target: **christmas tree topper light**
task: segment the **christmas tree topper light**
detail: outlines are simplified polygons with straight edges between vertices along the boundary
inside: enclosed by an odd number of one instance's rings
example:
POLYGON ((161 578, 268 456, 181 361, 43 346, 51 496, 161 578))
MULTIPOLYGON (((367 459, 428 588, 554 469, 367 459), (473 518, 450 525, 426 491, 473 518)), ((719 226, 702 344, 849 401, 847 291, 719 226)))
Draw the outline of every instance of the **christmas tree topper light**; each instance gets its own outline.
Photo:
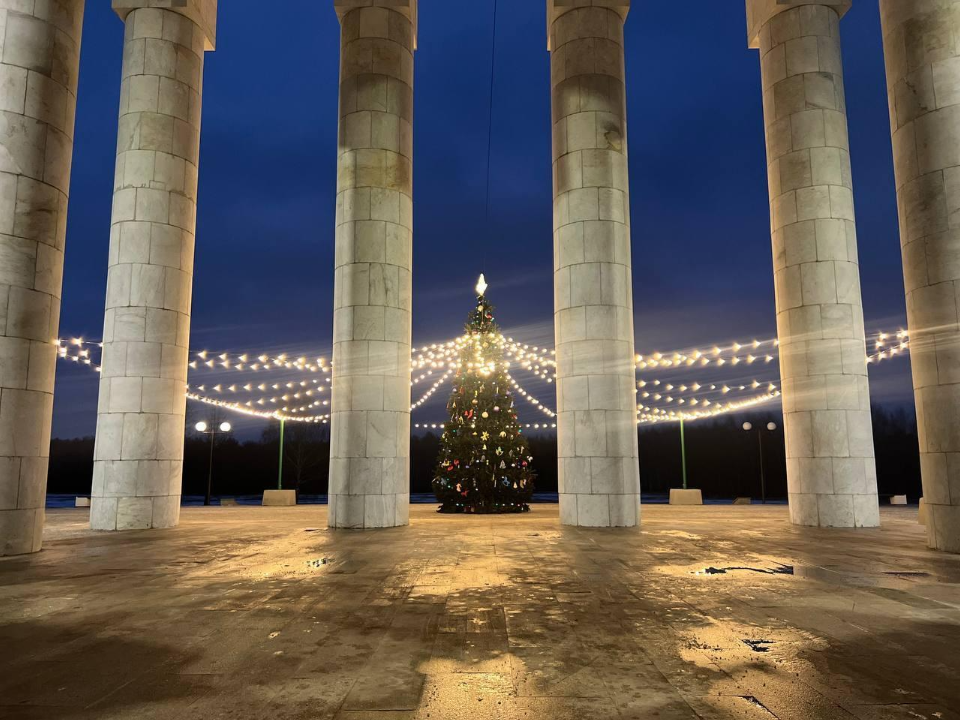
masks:
POLYGON ((481 273, 477 284, 475 289, 478 295, 479 296, 483 296, 488 286, 486 282, 483 274, 481 273))

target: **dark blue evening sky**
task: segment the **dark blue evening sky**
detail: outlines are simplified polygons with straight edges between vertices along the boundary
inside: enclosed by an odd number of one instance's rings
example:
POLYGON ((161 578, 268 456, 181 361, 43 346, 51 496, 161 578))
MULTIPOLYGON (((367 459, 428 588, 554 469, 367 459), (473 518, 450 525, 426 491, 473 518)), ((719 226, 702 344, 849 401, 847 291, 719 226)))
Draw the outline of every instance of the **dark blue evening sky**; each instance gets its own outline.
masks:
MULTIPOLYGON (((330 0, 294 0, 275 13, 246 9, 243 2, 220 3, 218 50, 206 57, 192 347, 236 351, 288 351, 328 355, 331 343, 339 27, 330 0)), ((758 53, 747 49, 743 3, 696 0, 679 15, 671 2, 637 2, 626 25, 628 106, 635 300, 638 353, 775 335, 775 323, 758 53)), ((491 222, 484 220, 492 1, 470 3, 468 13, 438 0, 421 0, 415 96, 414 344, 455 337, 471 304, 476 275, 485 270, 501 324, 522 340, 552 347, 552 275, 549 57, 546 50, 544 2, 501 2, 498 12, 492 151, 491 222)), ((98 338, 101 334, 113 177, 123 28, 106 3, 87 3, 60 335, 98 338)), ((896 329, 903 324, 904 305, 879 18, 875 2, 857 2, 842 24, 864 304, 868 329, 896 329)), ((80 368, 60 366, 53 434, 62 438, 94 433, 97 378, 80 368)), ((907 402, 911 395, 907 363, 898 361, 873 372, 873 394, 880 400, 907 402)), ((441 401, 423 421, 442 420, 441 401)))

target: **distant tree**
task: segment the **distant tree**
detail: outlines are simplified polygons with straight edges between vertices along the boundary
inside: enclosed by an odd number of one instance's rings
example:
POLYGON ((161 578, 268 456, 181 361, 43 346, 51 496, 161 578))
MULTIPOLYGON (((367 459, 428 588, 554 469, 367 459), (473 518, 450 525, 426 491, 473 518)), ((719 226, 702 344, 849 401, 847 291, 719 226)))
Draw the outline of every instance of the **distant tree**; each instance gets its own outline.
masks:
MULTIPOLYGON (((329 456, 328 426, 323 424, 296 422, 285 422, 284 435, 283 481, 285 489, 294 489, 299 493, 308 489, 321 493, 326 486, 329 456)), ((279 437, 279 422, 272 422, 262 431, 261 442, 272 448, 274 453, 278 453, 279 437)))
POLYGON ((287 424, 285 431, 284 454, 285 465, 289 463, 289 469, 298 493, 307 482, 314 470, 320 467, 325 457, 329 457, 329 446, 324 443, 324 426, 314 423, 302 423, 296 422, 287 424))

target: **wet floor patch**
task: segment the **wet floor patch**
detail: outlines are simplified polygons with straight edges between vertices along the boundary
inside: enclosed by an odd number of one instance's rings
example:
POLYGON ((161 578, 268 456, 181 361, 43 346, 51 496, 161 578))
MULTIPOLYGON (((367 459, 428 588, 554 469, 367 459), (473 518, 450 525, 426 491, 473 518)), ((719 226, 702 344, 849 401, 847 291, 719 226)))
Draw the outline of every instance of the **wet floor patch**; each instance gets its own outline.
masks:
POLYGON ((691 574, 700 575, 717 575, 735 571, 744 571, 772 575, 794 575, 794 567, 789 565, 778 565, 773 568, 757 568, 742 566, 735 566, 718 568, 711 566, 694 572, 691 574))
POLYGON ((756 708, 766 715, 772 718, 779 718, 758 699, 754 696, 750 695, 739 696, 743 700, 756 708))
POLYGON ((774 641, 745 639, 741 641, 756 653, 764 653, 769 652, 770 648, 774 641))

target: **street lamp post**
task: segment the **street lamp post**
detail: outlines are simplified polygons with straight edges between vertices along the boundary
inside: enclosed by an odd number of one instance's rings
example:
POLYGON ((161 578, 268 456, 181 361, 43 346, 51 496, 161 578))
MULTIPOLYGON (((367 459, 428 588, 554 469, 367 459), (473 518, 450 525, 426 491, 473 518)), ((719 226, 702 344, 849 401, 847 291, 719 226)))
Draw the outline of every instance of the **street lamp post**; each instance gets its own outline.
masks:
POLYGON ((215 439, 218 432, 223 433, 228 433, 232 428, 231 424, 225 421, 216 426, 209 426, 205 421, 201 421, 195 424, 195 429, 198 433, 210 435, 209 461, 208 466, 208 481, 205 494, 204 505, 209 507, 211 504, 212 485, 214 452, 215 439))
POLYGON ((681 459, 682 463, 682 487, 685 491, 687 488, 687 467, 685 445, 685 441, 684 420, 681 415, 680 422, 681 459))
MULTIPOLYGON (((762 439, 763 435, 762 428, 756 428, 758 440, 760 477, 761 493, 761 502, 765 505, 765 482, 763 456, 763 443, 762 439)), ((742 429, 749 432, 754 429, 752 423, 748 422, 743 422, 742 429)), ((766 429, 771 432, 776 431, 777 425, 772 421, 766 424, 766 429)))
POLYGON ((285 419, 281 416, 279 420, 280 424, 279 445, 278 480, 278 490, 282 490, 283 455, 285 419))

